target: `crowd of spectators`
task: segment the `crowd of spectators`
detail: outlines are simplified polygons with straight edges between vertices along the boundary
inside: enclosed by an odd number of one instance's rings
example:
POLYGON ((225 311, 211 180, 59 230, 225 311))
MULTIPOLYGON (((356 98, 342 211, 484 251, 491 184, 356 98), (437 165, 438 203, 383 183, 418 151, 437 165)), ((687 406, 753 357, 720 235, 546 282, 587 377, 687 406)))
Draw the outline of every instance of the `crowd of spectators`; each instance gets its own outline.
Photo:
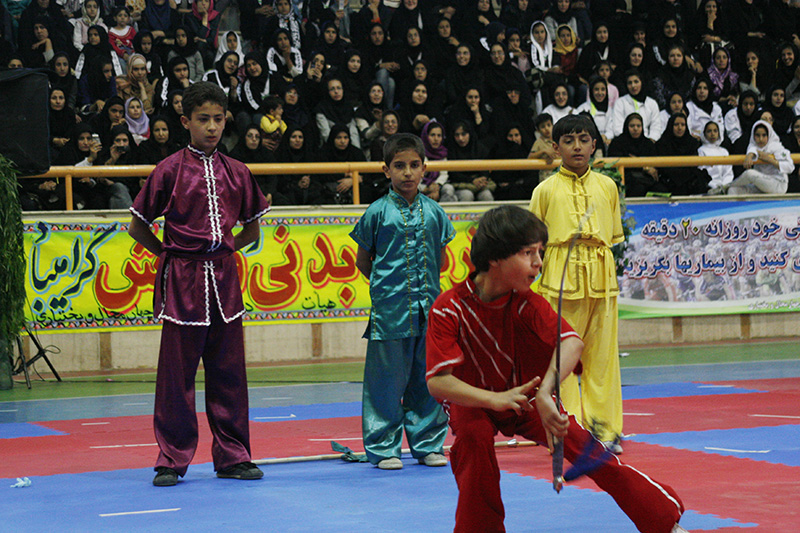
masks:
MULTIPOLYGON (((4 68, 46 68, 50 78, 49 131, 52 162, 60 166, 154 164, 187 144, 188 137, 180 122, 182 90, 201 79, 220 85, 229 97, 228 122, 220 149, 248 163, 380 160, 384 140, 397 130, 422 136, 429 160, 531 158, 552 161, 555 157, 549 137, 553 122, 570 113, 590 114, 598 128, 598 152, 611 156, 752 154, 741 168, 717 167, 631 170, 626 173, 627 195, 800 191, 800 182, 788 154, 800 150, 800 0, 684 0, 598 0, 366 0, 359 6, 348 0, 236 0, 118 0, 0 0, 0 65, 4 68)), ((421 185, 425 194, 442 202, 526 200, 540 180, 540 172, 429 172, 421 185)), ((331 175, 258 176, 259 184, 278 206, 352 202, 352 176, 331 175)), ((141 186, 141 179, 109 178, 75 180, 75 208, 127 208, 141 186)), ((22 180, 24 209, 64 209, 63 182, 47 179, 22 180)), ((361 202, 370 202, 385 192, 388 182, 382 175, 361 176, 361 202)))

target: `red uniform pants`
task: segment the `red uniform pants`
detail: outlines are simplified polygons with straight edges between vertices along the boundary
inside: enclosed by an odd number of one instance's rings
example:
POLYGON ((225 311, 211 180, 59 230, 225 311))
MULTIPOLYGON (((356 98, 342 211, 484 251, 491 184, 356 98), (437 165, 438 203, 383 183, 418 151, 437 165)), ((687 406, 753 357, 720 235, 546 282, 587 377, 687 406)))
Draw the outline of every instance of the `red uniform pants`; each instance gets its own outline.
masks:
MULTIPOLYGON (((455 532, 504 532, 504 510, 500 490, 500 472, 495 455, 494 438, 498 431, 509 437, 518 435, 546 446, 546 435, 537 412, 531 411, 519 416, 511 411, 500 413, 454 405, 450 405, 450 424, 456 439, 451 451, 451 464, 459 491, 455 532)), ((642 533, 669 533, 683 512, 683 504, 672 488, 653 480, 632 467, 623 464, 615 457, 588 475, 602 489, 611 495, 620 507, 642 533)), ((597 446, 603 446, 570 415, 570 425, 564 448, 565 458, 572 463, 580 454, 590 439, 597 446)))
POLYGON ((154 419, 154 430, 160 453, 155 467, 170 467, 183 477, 196 451, 198 440, 198 427, 195 406, 195 377, 201 357, 205 368, 205 394, 206 412, 213 438, 212 453, 215 470, 221 470, 239 463, 251 460, 249 437, 249 410, 242 324, 240 318, 226 324, 222 319, 216 306, 212 305, 211 326, 186 326, 164 320, 157 374, 154 419))

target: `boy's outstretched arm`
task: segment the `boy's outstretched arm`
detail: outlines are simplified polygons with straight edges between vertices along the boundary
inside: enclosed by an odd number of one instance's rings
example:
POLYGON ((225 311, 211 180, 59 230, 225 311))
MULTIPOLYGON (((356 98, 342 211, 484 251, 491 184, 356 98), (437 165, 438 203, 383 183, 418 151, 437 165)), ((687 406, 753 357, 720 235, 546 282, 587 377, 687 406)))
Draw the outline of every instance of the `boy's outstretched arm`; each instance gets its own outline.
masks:
POLYGON ((530 402, 531 395, 541 380, 537 377, 525 384, 505 391, 495 392, 473 386, 452 375, 451 371, 445 370, 427 379, 427 383, 430 394, 438 399, 447 400, 459 405, 502 411, 512 410, 519 414, 525 411, 531 411, 534 407, 530 402))
POLYGON ((235 251, 237 251, 251 243, 256 241, 260 236, 260 227, 259 220, 257 219, 244 225, 242 230, 238 234, 234 236, 234 245, 235 251))
POLYGON ((152 231, 148 225, 136 216, 133 216, 128 231, 129 235, 146 249, 156 256, 160 256, 163 251, 163 247, 162 243, 152 231))

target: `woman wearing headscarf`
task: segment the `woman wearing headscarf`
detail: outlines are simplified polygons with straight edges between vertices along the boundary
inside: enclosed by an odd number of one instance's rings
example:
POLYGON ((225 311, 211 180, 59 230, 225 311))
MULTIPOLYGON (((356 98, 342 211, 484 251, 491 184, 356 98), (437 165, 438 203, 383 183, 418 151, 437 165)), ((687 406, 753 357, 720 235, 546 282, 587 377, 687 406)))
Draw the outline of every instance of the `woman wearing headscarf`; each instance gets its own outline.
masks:
POLYGON ((108 39, 108 34, 106 28, 101 25, 93 25, 87 29, 87 41, 78 57, 75 68, 75 75, 79 80, 86 75, 91 64, 99 58, 103 59, 107 59, 111 61, 113 70, 113 76, 119 76, 123 75, 125 71, 117 55, 112 49, 108 39))
POLYGON ((190 39, 197 42, 198 49, 203 58, 204 65, 211 66, 217 46, 218 30, 221 18, 219 13, 214 8, 214 0, 195 0, 192 4, 192 13, 186 18, 188 25, 190 39))
MULTIPOLYGON (((125 124, 115 125, 111 130, 108 143, 104 143, 103 149, 98 156, 97 161, 98 165, 116 166, 121 165, 134 165, 136 160, 136 146, 125 124)), ((102 177, 97 179, 98 186, 106 204, 104 208, 115 209, 129 209, 139 189, 138 178, 134 177, 116 178, 102 177)))
POLYGON ((138 23, 140 31, 148 31, 152 33, 154 40, 154 48, 158 48, 163 39, 169 39, 173 37, 173 29, 179 25, 181 17, 177 10, 170 9, 169 0, 148 0, 145 8, 138 23))
POLYGON ((183 89, 178 89, 170 91, 167 98, 166 105, 162 110, 162 116, 167 120, 170 130, 170 137, 181 149, 190 143, 190 135, 187 129, 182 125, 181 118, 183 115, 182 105, 183 93, 183 89))
POLYGON ((576 114, 587 113, 591 116, 606 146, 608 145, 609 141, 605 134, 611 114, 608 95, 608 86, 605 79, 598 77, 591 77, 589 81, 588 101, 578 106, 575 112, 576 114))
MULTIPOLYGON (((265 147, 262 142, 261 130, 258 124, 251 124, 245 127, 245 131, 229 155, 233 158, 247 164, 256 164, 275 163, 276 159, 272 151, 265 147)), ((274 174, 262 175, 253 172, 255 179, 265 197, 270 200, 272 205, 289 205, 288 201, 283 194, 277 192, 279 176, 274 174)))
POLYGON ((228 96, 231 102, 235 101, 237 89, 239 85, 238 72, 239 59, 237 52, 226 52, 215 64, 215 68, 208 71, 203 75, 203 81, 209 81, 219 86, 228 96))
POLYGON ((292 4, 290 0, 274 0, 273 5, 275 14, 267 18, 264 22, 264 28, 261 34, 265 36, 272 36, 276 30, 281 29, 286 30, 290 40, 291 47, 301 51, 303 44, 303 28, 300 21, 292 8, 292 4))
POLYGON ((149 115, 153 113, 155 108, 154 105, 155 85, 148 80, 147 63, 146 59, 141 54, 135 53, 128 58, 127 76, 121 76, 117 77, 117 95, 126 100, 132 97, 138 97, 141 101, 145 112, 149 115))
POLYGON ((745 64, 740 77, 739 88, 741 92, 750 91, 757 95, 758 101, 763 101, 766 93, 769 88, 771 79, 773 79, 772 70, 769 64, 766 60, 762 61, 760 52, 753 50, 747 50, 745 57, 745 64))
POLYGON ((401 131, 417 135, 421 135, 422 129, 426 124, 440 115, 440 110, 432 100, 428 86, 423 82, 416 82, 412 87, 411 93, 407 100, 399 107, 398 112, 400 117, 401 131))
POLYGON ((711 83, 712 93, 712 98, 719 103, 726 111, 736 105, 739 92, 739 76, 732 69, 732 62, 730 57, 730 53, 727 48, 721 46, 716 48, 713 55, 712 62, 707 71, 711 83))
POLYGON ((426 45, 429 50, 428 58, 431 68, 441 73, 446 73, 449 69, 455 65, 455 55, 456 49, 460 42, 453 32, 453 28, 451 19, 441 15, 437 23, 435 34, 430 36, 426 42, 426 45))
POLYGON ((795 167, 789 151, 782 145, 778 136, 772 126, 767 122, 759 120, 753 126, 744 164, 745 172, 731 182, 727 187, 727 193, 732 195, 755 194, 763 193, 772 194, 783 194, 787 192, 788 186, 788 175, 793 172, 795 167), (756 160, 765 164, 756 165, 756 160))
POLYGON ((609 28, 605 22, 597 22, 594 27, 594 35, 592 40, 581 49, 577 67, 578 74, 584 81, 589 79, 594 71, 597 64, 601 61, 607 61, 615 67, 618 63, 610 43, 609 28))
POLYGON ((368 148, 371 144, 380 134, 381 120, 384 112, 388 110, 385 99, 385 94, 380 83, 373 81, 368 87, 362 100, 361 104, 355 111, 356 122, 361 136, 361 146, 364 150, 366 155, 368 148))
POLYGON ((557 35, 557 28, 562 25, 569 25, 573 30, 576 36, 580 34, 577 21, 571 8, 571 0, 553 0, 552 6, 548 11, 544 21, 547 26, 548 32, 554 40, 557 35))
POLYGON ((625 80, 628 93, 617 99, 612 109, 612 116, 607 126, 606 137, 612 139, 622 133, 622 128, 626 117, 632 113, 637 113, 642 117, 645 136, 654 140, 658 140, 663 130, 659 107, 656 102, 645 93, 639 71, 631 70, 626 73, 625 80))
POLYGON ((657 76, 654 80, 654 97, 661 108, 666 107, 666 97, 673 92, 677 92, 681 94, 687 102, 690 99, 692 87, 694 86, 695 74, 689 67, 686 60, 683 47, 677 44, 668 49, 667 56, 667 63, 661 67, 657 76))
POLYGON ((761 111, 768 111, 772 114, 773 120, 773 129, 780 134, 786 134, 789 130, 794 115, 791 108, 786 105, 786 93, 783 87, 774 84, 768 91, 764 102, 761 107, 761 111))
MULTIPOLYGON (((697 156, 701 142, 691 135, 688 130, 686 117, 681 114, 674 114, 670 118, 666 129, 656 145, 659 156, 697 156)), ((679 167, 675 168, 662 168, 660 174, 660 180, 667 188, 672 195, 689 195, 704 194, 708 192, 708 184, 711 179, 707 172, 696 167, 679 167)))
POLYGON ((713 64, 714 55, 718 49, 725 47, 729 40, 729 36, 727 28, 727 15, 721 7, 728 4, 717 0, 703 0, 698 8, 694 19, 697 28, 694 32, 694 38, 690 41, 696 51, 698 60, 703 66, 713 64))
MULTIPOLYGON (((459 122, 467 122, 470 126, 471 139, 477 142, 484 140, 491 144, 490 138, 493 124, 492 113, 479 88, 473 87, 467 89, 466 93, 460 101, 456 102, 445 111, 444 120, 448 127, 448 138, 453 139, 454 125, 459 122)), ((507 115, 501 120, 508 120, 507 115)))
POLYGON ((656 60, 648 61, 648 49, 640 43, 632 43, 627 49, 618 66, 614 70, 611 76, 611 81, 619 90, 620 95, 624 95, 626 91, 625 73, 633 69, 638 71, 642 80, 645 94, 653 94, 653 71, 656 60))
POLYGON ((174 37, 174 44, 168 55, 168 62, 177 57, 181 57, 185 59, 189 68, 189 79, 194 82, 200 81, 205 73, 204 59, 198 48, 197 44, 188 26, 179 26, 175 28, 174 37))
POLYGON ((246 127, 252 123, 259 124, 263 116, 262 107, 265 98, 271 94, 270 83, 270 74, 262 54, 252 51, 245 56, 244 63, 245 80, 237 87, 240 108, 235 118, 240 137, 244 135, 246 127))
POLYGON ((68 44, 53 29, 53 22, 47 17, 41 16, 34 19, 31 31, 31 43, 20 47, 20 51, 23 57, 24 64, 28 68, 44 68, 57 52, 64 52, 68 50, 68 44))
POLYGON ((179 145, 172 139, 173 132, 168 119, 162 116, 157 116, 150 121, 150 137, 137 146, 136 164, 143 165, 154 165, 179 150, 179 145))
MULTIPOLYGON (((432 199, 442 203, 458 201, 453 185, 448 182, 448 171, 444 170, 438 171, 429 170, 424 173, 419 187, 421 192, 432 199)), ((434 119, 424 125, 420 136, 423 144, 427 161, 447 161, 448 151, 444 142, 445 138, 444 127, 434 119)))
POLYGON ((129 130, 137 146, 150 137, 150 124, 149 117, 143 112, 141 100, 137 97, 130 97, 125 102, 125 120, 129 130))
POLYGON ((374 72, 374 77, 382 86, 386 94, 388 107, 393 108, 395 101, 396 80, 391 75, 399 70, 400 66, 396 61, 394 50, 386 39, 385 30, 381 23, 376 22, 369 27, 369 42, 364 46, 363 51, 362 61, 369 72, 374 72))
POLYGON ((336 124, 347 127, 351 143, 360 148, 360 137, 355 118, 354 110, 345 97, 343 86, 340 79, 331 76, 327 81, 327 93, 315 109, 316 124, 320 135, 320 141, 324 146, 329 139, 332 128, 336 124))
POLYGON ((557 28, 553 50, 554 54, 554 61, 560 68, 560 73, 568 78, 567 80, 571 87, 570 96, 572 101, 576 88, 580 83, 578 76, 578 48, 577 35, 571 26, 564 24, 557 28))
POLYGON ((522 145, 530 147, 535 142, 535 130, 533 118, 533 112, 530 107, 522 102, 522 98, 518 91, 511 88, 502 96, 491 103, 490 128, 491 134, 488 138, 484 137, 479 139, 491 149, 497 141, 501 141, 507 134, 509 124, 514 124, 519 131, 522 145))
POLYGON ((526 74, 530 71, 532 64, 530 60, 530 53, 529 48, 520 30, 515 27, 510 27, 506 29, 506 44, 508 52, 508 58, 509 64, 524 74, 526 74))
MULTIPOLYGON (((719 104, 713 99, 710 88, 711 84, 709 80, 704 76, 700 76, 694 84, 691 97, 686 106, 688 112, 687 121, 687 126, 691 135, 698 139, 702 138, 706 122, 713 121, 722 129, 724 120, 722 109, 719 104)), ((720 132, 720 138, 724 141, 724 128, 720 132)))
POLYGON ((339 35, 339 31, 336 25, 332 20, 324 23, 321 29, 321 33, 313 48, 315 53, 321 53, 325 58, 327 68, 340 66, 343 62, 347 48, 344 42, 339 35))
MULTIPOLYGON (((538 181, 538 171, 524 171, 498 170, 492 172, 492 178, 497 184, 494 194, 495 200, 525 200, 530 198, 534 187, 538 181)), ((531 145, 524 142, 518 125, 511 123, 506 126, 505 131, 499 138, 492 152, 492 159, 527 159, 531 145)))
POLYGON ((535 97, 536 109, 539 113, 549 102, 549 96, 557 84, 566 82, 568 78, 561 73, 561 68, 554 57, 553 46, 553 36, 549 31, 548 26, 542 21, 535 21, 531 27, 530 33, 531 47, 531 59, 532 67, 531 74, 532 86, 537 89, 535 97))
POLYGON ((749 138, 746 133, 752 129, 752 125, 758 120, 758 97, 753 91, 745 91, 740 95, 737 107, 727 112, 724 118, 724 126, 731 148, 730 152, 733 154, 745 154, 749 138))
POLYGON ((168 103, 168 96, 171 92, 188 88, 192 82, 189 73, 189 65, 185 58, 181 56, 176 56, 171 58, 168 62, 164 78, 157 82, 154 90, 155 106, 157 110, 163 111, 167 109, 168 103))
MULTIPOLYGON (((81 17, 75 19, 73 23, 74 27, 72 42, 75 49, 80 53, 88 41, 88 29, 92 26, 97 25, 103 27, 107 32, 107 28, 100 15, 99 0, 86 0, 81 7, 81 17)), ((105 43, 109 42, 105 38, 105 43)))
MULTIPOLYGON (((360 149, 353 145, 349 127, 343 124, 334 124, 331 128, 330 134, 320 153, 318 162, 358 162, 366 160, 360 149)), ((330 174, 318 176, 326 191, 328 200, 338 204, 352 204, 353 200, 352 191, 353 176, 348 173, 344 175, 340 174, 330 174)))
MULTIPOLYGON (((626 117, 622 133, 612 140, 607 151, 609 157, 653 157, 658 155, 655 143, 644 135, 642 116, 637 113, 632 113, 626 117)), ((644 197, 649 192, 668 192, 665 186, 659 182, 658 171, 652 167, 634 168, 626 167, 625 176, 625 197, 644 197)))
POLYGON ((484 90, 484 75, 473 52, 473 48, 468 43, 461 43, 456 50, 456 65, 452 67, 447 73, 445 77, 445 104, 446 106, 462 100, 468 88, 473 87, 477 87, 482 93, 484 90))
POLYGON ((271 40, 271 45, 267 51, 266 58, 267 65, 271 76, 281 76, 287 83, 303 73, 303 61, 300 49, 296 48, 292 46, 289 32, 285 29, 279 27, 273 34, 271 40))
MULTIPOLYGON (((489 171, 450 171, 448 181, 453 185, 458 201, 466 202, 473 201, 494 201, 493 191, 497 185, 489 178, 489 171)), ((459 119, 452 126, 453 136, 448 148, 448 159, 453 160, 479 160, 488 158, 488 150, 485 145, 479 142, 470 123, 459 119)))
POLYGON ((343 65, 335 70, 333 74, 341 80, 343 86, 346 99, 353 108, 355 108, 362 104, 363 97, 371 80, 368 76, 363 62, 361 53, 355 49, 351 49, 347 51, 343 65))
MULTIPOLYGON (((324 203, 324 192, 320 175, 283 175, 278 177, 278 190, 283 193, 291 205, 319 205, 324 203)), ((296 125, 290 123, 275 153, 275 158, 278 163, 307 163, 316 162, 314 156, 314 147, 308 142, 302 129, 296 125)))
POLYGON ((101 145, 107 150, 111 143, 111 129, 116 126, 124 126, 127 132, 127 127, 125 121, 125 102, 118 96, 112 96, 106 100, 103 107, 96 115, 91 118, 90 123, 95 133, 99 134, 101 145))
POLYGON ((773 85, 783 88, 785 92, 785 96, 787 100, 795 101, 797 98, 797 92, 800 85, 800 51, 794 43, 790 42, 786 42, 781 45, 778 51, 779 55, 774 76, 773 85))
POLYGON ((396 42, 394 60, 399 66, 399 70, 393 74, 398 85, 402 85, 404 81, 412 78, 414 66, 418 61, 425 61, 428 57, 428 51, 427 47, 423 45, 423 40, 421 32, 418 28, 412 26, 408 28, 403 39, 396 42))
POLYGON ((63 90, 66 98, 67 106, 74 110, 76 108, 78 89, 78 83, 76 78, 72 73, 69 56, 66 52, 59 52, 54 56, 49 65, 51 72, 48 73, 50 88, 59 88, 63 90))
POLYGON ((214 60, 215 64, 227 51, 236 52, 240 60, 239 64, 239 68, 244 67, 244 55, 241 38, 238 32, 232 30, 228 30, 223 34, 223 38, 220 42, 215 55, 214 60))
POLYGON ((110 57, 103 58, 98 56, 89 66, 88 70, 84 74, 78 81, 78 104, 82 114, 88 115, 99 112, 103 107, 108 99, 116 95, 117 84, 114 75, 113 65, 110 57))
POLYGON ((515 89, 519 91, 521 96, 523 105, 530 106, 530 95, 525 78, 522 72, 512 66, 509 61, 506 47, 501 43, 493 43, 490 48, 490 63, 485 70, 485 90, 484 94, 487 102, 492 102, 497 99, 504 97, 506 92, 510 90, 515 89))
POLYGON ((163 78, 164 74, 162 66, 161 56, 155 50, 154 45, 155 39, 152 33, 148 30, 144 30, 137 33, 133 40, 133 44, 134 50, 145 58, 148 74, 148 80, 152 83, 156 83, 158 79, 163 78))
POLYGON ((433 28, 433 24, 430 19, 430 12, 424 10, 422 6, 423 2, 419 0, 403 0, 395 11, 391 17, 387 31, 392 42, 402 42, 405 38, 409 27, 415 27, 419 29, 421 33, 432 33, 433 28))

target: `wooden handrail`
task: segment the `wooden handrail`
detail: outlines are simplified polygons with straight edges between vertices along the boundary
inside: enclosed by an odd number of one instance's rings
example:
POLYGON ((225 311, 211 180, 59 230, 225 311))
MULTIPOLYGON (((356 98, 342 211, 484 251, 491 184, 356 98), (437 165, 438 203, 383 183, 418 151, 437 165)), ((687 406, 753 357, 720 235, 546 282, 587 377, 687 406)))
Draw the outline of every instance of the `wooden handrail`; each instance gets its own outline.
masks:
MULTIPOLYGON (((299 163, 247 164, 253 174, 260 175, 353 174, 353 203, 359 203, 360 197, 359 174, 382 174, 382 162, 346 162, 342 163, 299 163)), ((626 168, 656 167, 661 168, 696 166, 731 165, 741 165, 745 158, 744 154, 730 156, 691 156, 598 158, 594 162, 595 166, 610 165, 617 168, 623 177, 626 168)), ((73 210, 72 191, 72 178, 91 177, 140 177, 149 175, 155 167, 154 165, 136 165, 134 166, 52 166, 47 173, 31 176, 24 176, 24 178, 65 178, 67 198, 67 210, 73 210)), ((468 160, 428 161, 427 166, 430 171, 481 171, 508 170, 515 171, 556 169, 562 161, 556 160, 549 164, 542 160, 532 159, 507 159, 505 160, 468 160)), ((795 164, 800 163, 800 153, 791 155, 795 164)))

